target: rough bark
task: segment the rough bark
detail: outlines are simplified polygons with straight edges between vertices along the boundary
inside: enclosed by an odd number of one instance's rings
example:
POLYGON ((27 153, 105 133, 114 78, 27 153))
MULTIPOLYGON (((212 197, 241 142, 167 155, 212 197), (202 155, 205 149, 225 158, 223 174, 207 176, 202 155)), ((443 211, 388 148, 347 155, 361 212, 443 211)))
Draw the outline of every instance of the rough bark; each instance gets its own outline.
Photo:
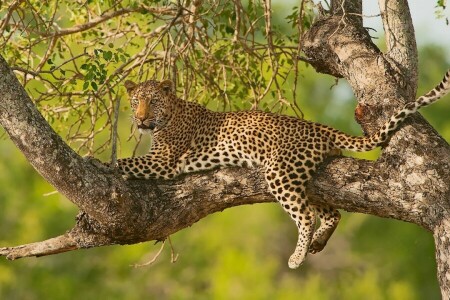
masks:
MULTIPOLYGON (((0 58, 0 122, 14 142, 40 174, 81 209, 75 227, 63 235, 46 241, 15 247, 0 248, 0 255, 13 259, 29 256, 42 256, 76 249, 114 244, 127 244, 153 240, 161 240, 173 233, 191 225, 207 215, 233 206, 274 201, 268 192, 261 169, 247 169, 231 168, 186 175, 170 181, 123 181, 120 176, 92 159, 83 159, 70 149, 43 119, 3 59, 0 58)), ((387 146, 381 158, 374 162, 341 157, 327 160, 307 188, 310 199, 352 212, 361 212, 415 223, 434 233, 436 243, 439 277, 443 295, 449 295, 449 217, 450 181, 450 146, 428 124, 423 118, 417 115, 396 133, 387 146)), ((373 132, 403 103, 412 99, 416 84, 409 82, 413 89, 405 86, 406 79, 417 71, 413 61, 403 69, 397 67, 399 55, 389 56, 380 52, 355 16, 340 13, 324 17, 317 21, 304 36, 303 51, 316 69, 321 72, 344 78, 350 83, 359 102, 355 115, 367 134, 373 132)), ((357 1, 355 7, 359 9, 361 1, 357 1)), ((331 7, 343 7, 340 2, 331 7)))
POLYGON ((418 57, 417 48, 413 24, 407 0, 397 1, 399 0, 379 0, 379 5, 382 18, 385 35, 387 49, 386 53, 386 57, 391 59, 391 66, 397 70, 395 71, 401 75, 396 78, 402 82, 402 86, 407 94, 409 98, 414 97, 416 93, 418 76, 418 57), (405 78, 408 80, 401 80, 405 78))
POLYGON ((436 251, 436 257, 438 277, 440 283, 441 289, 442 299, 450 299, 450 291, 448 287, 450 279, 450 219, 450 215, 446 215, 441 218, 441 222, 435 227, 434 232, 434 236, 436 251))

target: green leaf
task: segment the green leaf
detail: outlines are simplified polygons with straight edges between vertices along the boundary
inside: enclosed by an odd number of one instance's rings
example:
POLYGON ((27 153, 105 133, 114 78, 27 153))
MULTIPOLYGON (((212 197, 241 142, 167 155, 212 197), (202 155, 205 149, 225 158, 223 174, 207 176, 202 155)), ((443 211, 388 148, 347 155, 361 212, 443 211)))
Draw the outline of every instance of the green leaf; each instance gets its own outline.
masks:
POLYGON ((233 34, 234 32, 234 28, 233 28, 230 26, 226 26, 225 28, 225 32, 229 34, 233 34))
POLYGON ((96 83, 92 81, 91 84, 91 88, 92 86, 93 90, 97 91, 98 89, 98 87, 96 83))
POLYGON ((112 55, 113 55, 111 51, 106 51, 104 52, 103 53, 103 57, 106 61, 110 61, 112 57, 112 55))
POLYGON ((94 77, 94 73, 92 72, 88 72, 85 76, 85 80, 88 80, 89 81, 93 79, 94 77))

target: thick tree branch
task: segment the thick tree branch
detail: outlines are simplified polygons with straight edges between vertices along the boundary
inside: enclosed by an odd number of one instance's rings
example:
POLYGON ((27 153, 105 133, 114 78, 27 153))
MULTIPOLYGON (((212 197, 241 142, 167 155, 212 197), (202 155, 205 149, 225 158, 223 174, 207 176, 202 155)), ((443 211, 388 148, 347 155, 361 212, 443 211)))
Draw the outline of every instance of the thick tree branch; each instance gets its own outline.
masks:
POLYGON ((356 25, 362 27, 363 23, 362 18, 362 0, 353 1, 345 0, 332 0, 330 4, 330 8, 331 14, 343 16, 342 22, 347 22, 345 21, 350 20, 356 25))
POLYGON ((391 65, 399 75, 398 77, 399 83, 405 90, 408 98, 414 97, 416 93, 418 77, 418 55, 414 29, 410 12, 407 0, 379 0, 379 4, 385 35, 387 50, 386 57, 391 60, 391 65), (408 80, 402 80, 406 78, 408 80))
POLYGON ((62 141, 37 110, 13 73, 7 65, 4 59, 0 56, 0 89, 2 93, 0 103, 0 114, 1 124, 15 144, 24 154, 37 171, 61 192, 74 202, 78 207, 101 220, 105 207, 106 199, 112 199, 109 197, 111 184, 98 171, 94 166, 88 164, 62 141), (103 199, 103 201, 91 202, 93 198, 103 199))
MULTIPOLYGON (((441 218, 441 223, 436 226, 433 234, 435 242, 436 250, 437 272, 441 288, 442 299, 450 299, 449 279, 450 277, 450 256, 449 252, 450 246, 450 216, 447 215, 441 218)), ((448 196, 447 199, 450 199, 448 196)))

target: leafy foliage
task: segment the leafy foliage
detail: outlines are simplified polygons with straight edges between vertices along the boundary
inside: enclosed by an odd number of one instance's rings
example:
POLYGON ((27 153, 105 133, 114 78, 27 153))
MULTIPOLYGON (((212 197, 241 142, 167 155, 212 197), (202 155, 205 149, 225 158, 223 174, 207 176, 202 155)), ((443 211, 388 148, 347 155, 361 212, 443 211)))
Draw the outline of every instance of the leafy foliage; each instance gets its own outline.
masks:
POLYGON ((298 42, 304 25, 302 20, 311 20, 313 2, 305 0, 286 15, 274 14, 279 10, 272 10, 270 2, 250 1, 246 2, 217 0, 205 1, 86 1, 48 1, 11 1, 3 3, 0 45, 4 50, 4 55, 46 118, 62 133, 66 133, 66 139, 82 153, 95 154, 110 148, 110 138, 114 133, 111 124, 115 103, 125 93, 120 84, 127 76, 138 81, 149 79, 171 79, 175 81, 181 95, 220 110, 248 109, 258 107, 265 110, 278 111, 292 108, 291 112, 302 115, 298 105, 286 98, 296 99, 298 76, 299 60, 298 42))

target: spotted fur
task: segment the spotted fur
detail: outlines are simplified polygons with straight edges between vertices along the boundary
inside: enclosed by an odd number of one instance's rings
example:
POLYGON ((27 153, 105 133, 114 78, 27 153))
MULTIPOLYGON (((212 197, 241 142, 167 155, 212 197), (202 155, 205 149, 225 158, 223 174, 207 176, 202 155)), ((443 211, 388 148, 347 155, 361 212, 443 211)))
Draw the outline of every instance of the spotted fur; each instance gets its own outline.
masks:
POLYGON ((420 108, 429 105, 448 93, 450 88, 450 69, 440 84, 414 102, 408 103, 390 118, 379 131, 368 137, 351 136, 330 127, 292 117, 267 113, 259 111, 248 111, 221 113, 211 111, 197 104, 177 98, 172 81, 148 81, 138 84, 129 81, 125 82, 137 126, 141 132, 153 134, 153 143, 148 154, 141 157, 120 159, 117 164, 125 178, 158 178, 169 179, 183 173, 206 170, 219 166, 245 166, 262 165, 271 192, 298 226, 298 241, 294 252, 289 260, 289 267, 296 268, 303 262, 308 252, 314 253, 322 250, 338 224, 340 217, 339 212, 332 207, 310 203, 305 192, 306 182, 311 178, 317 166, 328 153, 337 149, 360 151, 367 151, 382 145, 402 122, 420 108), (320 221, 320 226, 314 231, 317 217, 320 221))

